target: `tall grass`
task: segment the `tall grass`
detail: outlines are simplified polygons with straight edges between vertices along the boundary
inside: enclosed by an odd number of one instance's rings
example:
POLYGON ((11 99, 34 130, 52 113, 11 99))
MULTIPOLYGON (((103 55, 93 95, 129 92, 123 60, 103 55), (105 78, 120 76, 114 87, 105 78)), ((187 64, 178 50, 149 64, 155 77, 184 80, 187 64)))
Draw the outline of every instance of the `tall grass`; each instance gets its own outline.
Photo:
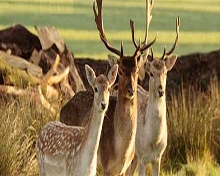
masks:
POLYGON ((36 158, 35 145, 39 132, 46 122, 56 119, 56 116, 53 115, 32 97, 22 97, 19 99, 10 97, 12 98, 7 99, 7 102, 1 102, 1 106, 0 111, 1 115, 0 118, 1 123, 0 126, 0 140, 1 138, 0 147, 0 175, 37 175, 38 171, 36 158))
MULTIPOLYGON (((190 175, 195 176, 216 176, 220 171, 220 166, 216 163, 220 163, 220 107, 220 91, 217 78, 213 77, 207 92, 203 92, 196 88, 182 85, 178 94, 171 96, 171 99, 167 101, 168 114, 167 118, 168 122, 168 146, 162 158, 162 175, 167 176, 175 175, 182 176, 190 175)), ((57 115, 53 115, 32 97, 25 97, 15 98, 11 97, 5 101, 1 98, 0 115, 0 140, 0 175, 38 175, 38 169, 35 149, 35 145, 39 132, 45 124, 49 121, 58 119, 59 110, 62 105, 57 100, 57 115)))
POLYGON ((164 155, 164 159, 163 164, 165 169, 172 170, 178 170, 185 164, 193 163, 208 158, 213 157, 213 161, 220 162, 220 119, 220 91, 218 83, 218 79, 215 75, 211 81, 207 92, 202 92, 197 88, 189 86, 182 86, 178 94, 172 96, 171 100, 167 102, 168 114, 168 128, 169 132, 168 141, 168 146, 164 155), (208 154, 211 157, 207 157, 208 154))

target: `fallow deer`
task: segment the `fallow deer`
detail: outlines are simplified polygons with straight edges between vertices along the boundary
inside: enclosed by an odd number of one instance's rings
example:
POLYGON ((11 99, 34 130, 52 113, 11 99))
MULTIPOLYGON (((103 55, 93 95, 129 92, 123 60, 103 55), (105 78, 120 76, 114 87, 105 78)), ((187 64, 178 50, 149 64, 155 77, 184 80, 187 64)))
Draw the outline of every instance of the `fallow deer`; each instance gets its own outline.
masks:
POLYGON ((37 141, 36 147, 40 176, 86 176, 95 176, 96 172, 97 158, 97 153, 105 112, 107 109, 109 101, 109 89, 113 84, 116 78, 118 69, 118 65, 112 67, 108 74, 108 77, 101 75, 96 77, 94 72, 90 66, 86 65, 85 67, 86 71, 86 75, 89 83, 92 87, 94 92, 94 99, 92 109, 88 115, 90 120, 90 121, 85 127, 73 126, 68 126, 58 121, 50 122, 43 128, 41 132, 37 141))
MULTIPOLYGON (((110 99, 109 107, 103 125, 102 133, 100 141, 99 150, 101 162, 104 171, 104 175, 124 175, 134 156, 135 137, 136 133, 137 121, 137 86, 138 72, 143 63, 143 59, 142 55, 144 52, 148 53, 148 48, 156 41, 156 37, 151 43, 147 44, 147 34, 145 37, 145 41, 142 43, 140 42, 132 56, 125 56, 123 52, 123 42, 121 42, 121 50, 116 49, 109 44, 105 35, 103 24, 102 15, 102 0, 96 0, 97 8, 94 1, 93 7, 95 18, 96 25, 100 35, 100 38, 108 50, 119 56, 119 59, 112 61, 114 62, 116 61, 119 66, 119 83, 119 91, 117 99, 110 99)), ((74 114, 71 110, 71 104, 73 105, 75 101, 69 100, 73 103, 68 103, 61 112, 61 121, 71 123, 67 118, 69 117, 73 120, 72 123, 76 122, 79 123, 83 122, 84 124, 85 120, 74 116, 74 114), (62 114, 69 111, 72 115, 62 114)), ((148 32, 148 26, 145 31, 148 32)), ((73 106, 82 106, 76 104, 73 106)), ((81 94, 87 94, 85 92, 81 94)), ((76 98, 80 100, 80 97, 76 98)), ((86 107, 83 109, 87 109, 86 107)))
POLYGON ((144 66, 146 72, 150 76, 149 83, 149 93, 143 90, 138 95, 139 100, 138 105, 138 117, 136 137, 135 146, 135 154, 136 156, 131 166, 129 172, 125 175, 133 175, 135 168, 138 163, 138 176, 144 176, 146 171, 146 165, 150 163, 152 164, 152 176, 159 176, 161 159, 163 153, 167 145, 167 134, 166 111, 166 103, 165 90, 166 86, 167 72, 171 70, 175 63, 177 59, 177 55, 168 56, 172 54, 177 44, 179 33, 179 27, 180 23, 179 16, 176 20, 176 33, 177 33, 174 45, 173 46, 170 51, 166 52, 166 50, 164 47, 164 52, 161 59, 153 59, 153 51, 151 56, 151 60, 146 62, 144 66))

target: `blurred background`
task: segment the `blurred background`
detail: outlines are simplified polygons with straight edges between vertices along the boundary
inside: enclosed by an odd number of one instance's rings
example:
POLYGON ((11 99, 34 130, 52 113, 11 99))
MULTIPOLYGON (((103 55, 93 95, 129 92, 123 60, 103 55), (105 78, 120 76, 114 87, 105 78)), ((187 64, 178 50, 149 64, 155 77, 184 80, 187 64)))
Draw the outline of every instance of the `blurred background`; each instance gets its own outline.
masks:
MULTIPOLYGON (((96 29, 92 7, 93 0, 34 0, 30 1, 26 0, 4 0, 0 2, 0 29, 2 29, 18 23, 23 25, 36 34, 34 27, 35 25, 39 27, 52 25, 56 27, 60 34, 76 57, 88 57, 93 58, 106 59, 108 52, 100 41, 98 33, 96 29)), ((178 46, 175 51, 178 55, 183 55, 196 52, 208 52, 214 50, 219 49, 220 45, 220 0, 155 0, 153 11, 153 19, 150 25, 149 40, 153 39, 157 31, 158 33, 157 41, 154 46, 155 55, 161 56, 165 44, 167 48, 171 47, 175 39, 175 21, 177 16, 180 16, 180 36, 178 46)), ((136 34, 136 39, 144 39, 145 31, 145 0, 105 0, 103 3, 103 16, 106 35, 110 43, 114 46, 119 48, 121 39, 124 43, 125 53, 130 54, 133 52, 133 46, 131 40, 130 24, 129 23, 130 19, 135 21, 136 34)))

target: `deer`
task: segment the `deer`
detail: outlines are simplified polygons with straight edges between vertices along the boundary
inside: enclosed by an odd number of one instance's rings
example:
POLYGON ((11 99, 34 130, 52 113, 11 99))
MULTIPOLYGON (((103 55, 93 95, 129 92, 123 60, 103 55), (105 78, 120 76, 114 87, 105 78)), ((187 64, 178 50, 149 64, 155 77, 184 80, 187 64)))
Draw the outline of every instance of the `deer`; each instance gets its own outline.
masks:
POLYGON ((118 65, 116 65, 110 69, 107 77, 102 74, 96 77, 95 73, 91 67, 87 65, 85 65, 87 79, 93 90, 94 94, 92 109, 88 115, 90 119, 88 123, 85 127, 75 126, 69 126, 62 123, 58 121, 54 121, 47 123, 40 133, 38 139, 36 143, 36 150, 40 176, 73 176, 71 175, 78 176, 86 175, 89 176, 95 176, 96 172, 97 160, 97 152, 99 144, 103 122, 106 110, 108 106, 110 93, 109 92, 110 87, 114 84, 117 74, 118 69, 118 65))
MULTIPOLYGON (((118 73, 119 77, 118 84, 118 95, 116 99, 112 97, 109 102, 109 107, 106 113, 106 118, 104 119, 102 132, 99 145, 99 157, 101 165, 103 169, 104 175, 124 175, 134 156, 135 152, 135 138, 137 126, 137 90, 138 72, 140 68, 144 63, 144 59, 143 54, 147 55, 151 46, 152 46, 156 39, 156 36, 153 41, 147 44, 147 35, 145 35, 145 39, 144 42, 139 41, 133 55, 124 55, 123 46, 123 41, 121 41, 121 48, 120 50, 110 45, 106 37, 104 30, 102 15, 102 0, 96 0, 93 4, 93 8, 95 19, 96 26, 99 32, 100 39, 108 50, 118 56, 120 58, 113 57, 109 57, 109 61, 110 65, 118 64, 118 73)), ((61 122, 70 124, 74 125, 74 123, 83 124, 85 125, 87 120, 84 119, 85 116, 82 118, 75 117, 73 112, 71 106, 78 106, 79 114, 84 114, 81 109, 82 104, 77 104, 75 100, 81 98, 74 96, 63 108, 61 111, 60 118, 61 122), (67 119, 71 117, 71 120, 67 119)), ((81 92, 82 98, 84 94, 90 94, 87 92, 81 92)), ((146 27, 146 33, 148 32, 148 27, 146 27)), ((82 108, 87 110, 87 107, 82 108)), ((92 97, 91 92, 90 95, 92 97)))
POLYGON ((170 50, 166 53, 166 47, 164 47, 164 51, 162 57, 155 59, 153 55, 153 51, 151 49, 151 55, 144 65, 145 72, 149 75, 149 92, 145 91, 146 90, 139 91, 138 97, 139 102, 138 111, 137 129, 135 143, 135 157, 133 161, 126 174, 127 175, 133 175, 135 170, 138 164, 138 176, 144 176, 146 171, 146 165, 150 163, 152 164, 152 176, 159 176, 161 159, 167 145, 167 133, 166 110, 166 95, 165 97, 166 86, 167 72, 172 69, 177 59, 177 55, 171 55, 173 52, 178 42, 179 34, 180 19, 181 18, 177 17, 176 22, 176 38, 174 44, 170 50))

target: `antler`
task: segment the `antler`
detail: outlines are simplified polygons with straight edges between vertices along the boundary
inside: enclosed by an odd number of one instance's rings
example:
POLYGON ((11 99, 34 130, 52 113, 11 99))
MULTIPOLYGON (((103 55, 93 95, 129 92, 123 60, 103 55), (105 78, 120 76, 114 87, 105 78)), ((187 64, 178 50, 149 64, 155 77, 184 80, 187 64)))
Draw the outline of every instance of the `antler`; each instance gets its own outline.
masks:
POLYGON ((150 23, 152 19, 152 11, 154 3, 154 0, 151 0, 151 3, 150 0, 146 0, 146 29, 145 38, 144 42, 146 46, 147 44, 148 37, 149 27, 150 23))
POLYGON ((166 47, 164 47, 164 51, 162 56, 161 59, 164 60, 165 58, 165 56, 169 56, 171 53, 172 55, 172 53, 174 50, 177 44, 179 36, 179 31, 180 21, 180 17, 177 17, 176 20, 176 38, 174 44, 170 50, 171 51, 166 52, 166 47))
POLYGON ((96 0, 98 11, 98 12, 96 11, 95 2, 93 4, 93 10, 94 12, 96 25, 99 32, 100 38, 105 45, 107 49, 116 54, 119 56, 123 56, 123 42, 121 42, 121 51, 120 51, 115 48, 114 48, 109 44, 105 35, 103 23, 102 14, 102 0, 96 0))
MULTIPOLYGON (((143 44, 140 49, 141 52, 143 52, 151 46, 153 45, 156 40, 157 36, 157 33, 153 41, 148 44, 147 43, 148 38, 149 26, 152 19, 152 17, 151 13, 153 8, 154 0, 146 0, 146 29, 145 38, 143 44)), ((134 29, 134 21, 130 20, 130 24, 132 36, 132 40, 135 47, 137 48, 138 46, 136 40, 135 42, 134 29)))

